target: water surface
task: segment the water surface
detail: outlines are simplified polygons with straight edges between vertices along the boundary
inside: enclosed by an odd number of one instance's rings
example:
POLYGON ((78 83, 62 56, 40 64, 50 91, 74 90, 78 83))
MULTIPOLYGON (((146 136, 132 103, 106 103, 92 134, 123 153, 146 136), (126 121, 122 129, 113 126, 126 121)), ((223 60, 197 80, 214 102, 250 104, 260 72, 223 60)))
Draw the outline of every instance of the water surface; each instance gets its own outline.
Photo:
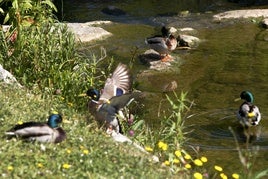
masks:
MULTIPOLYGON (((268 32, 252 22, 244 22, 230 21, 226 23, 216 23, 212 21, 212 15, 216 12, 205 13, 216 7, 216 11, 226 10, 237 7, 223 1, 200 1, 192 5, 192 1, 172 1, 177 5, 170 6, 170 1, 164 4, 156 4, 157 1, 109 1, 109 5, 114 5, 126 11, 128 15, 116 17, 102 13, 101 9, 107 7, 108 3, 95 1, 70 1, 76 8, 70 12, 74 15, 68 20, 73 21, 110 20, 118 23, 102 27, 115 35, 108 39, 88 44, 96 54, 101 46, 107 49, 108 56, 125 63, 133 62, 133 72, 138 89, 148 94, 148 98, 144 102, 146 106, 144 113, 146 122, 152 126, 158 126, 160 118, 155 115, 161 99, 163 99, 162 88, 166 83, 175 80, 178 84, 176 91, 179 95, 181 91, 188 92, 188 99, 195 103, 185 120, 186 130, 194 130, 189 136, 188 146, 192 146, 199 149, 201 155, 205 155, 215 163, 233 172, 241 168, 234 138, 228 127, 237 130, 238 124, 235 114, 242 101, 238 102, 233 101, 244 90, 250 90, 254 96, 254 102, 262 111, 261 132, 260 139, 249 145, 250 150, 259 145, 259 153, 255 165, 256 170, 268 169, 268 134, 267 130, 268 124, 267 115, 268 91, 268 32), (196 49, 188 50, 176 50, 171 54, 179 59, 173 66, 171 71, 143 73, 148 67, 140 63, 138 56, 148 49, 144 42, 146 37, 160 33, 160 29, 163 24, 171 25, 177 28, 186 27, 193 27, 198 31, 194 35, 203 40, 196 49), (186 17, 179 15, 182 10, 190 10, 190 14, 186 17)), ((245 144, 238 138, 241 149, 245 149, 245 144)), ((168 103, 162 103, 163 109, 168 110, 168 103)))

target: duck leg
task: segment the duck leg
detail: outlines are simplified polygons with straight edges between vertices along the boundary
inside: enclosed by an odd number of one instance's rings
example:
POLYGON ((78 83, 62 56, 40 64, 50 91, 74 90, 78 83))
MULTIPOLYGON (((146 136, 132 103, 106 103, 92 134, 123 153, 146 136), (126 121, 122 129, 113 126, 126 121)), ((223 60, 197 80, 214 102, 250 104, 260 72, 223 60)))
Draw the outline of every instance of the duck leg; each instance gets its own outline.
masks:
POLYGON ((174 59, 168 54, 163 55, 165 56, 161 55, 162 58, 161 59, 162 62, 166 62, 171 61, 174 59))

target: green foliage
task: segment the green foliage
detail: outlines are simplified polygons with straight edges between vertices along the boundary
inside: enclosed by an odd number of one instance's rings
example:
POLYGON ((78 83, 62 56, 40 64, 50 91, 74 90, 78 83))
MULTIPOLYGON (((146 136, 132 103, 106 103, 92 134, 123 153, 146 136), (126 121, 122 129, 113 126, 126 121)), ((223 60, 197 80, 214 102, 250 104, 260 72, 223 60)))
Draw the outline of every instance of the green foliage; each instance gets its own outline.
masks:
POLYGON ((33 90, 37 93, 42 93, 44 98, 50 98, 51 94, 56 94, 68 103, 72 105, 76 105, 77 109, 85 108, 85 101, 78 95, 86 91, 89 86, 94 85, 93 83, 99 79, 92 79, 101 74, 105 74, 100 70, 99 72, 97 65, 106 57, 105 51, 101 50, 103 54, 98 60, 96 56, 85 57, 87 56, 78 53, 77 46, 74 35, 70 32, 65 24, 57 23, 52 13, 55 7, 50 0, 35 1, 29 0, 20 1, 14 0, 11 7, 6 15, 6 21, 10 20, 11 26, 7 32, 1 31, 0 38, 1 38, 0 63, 15 76, 22 85, 33 90), (23 23, 27 21, 31 23, 23 23))

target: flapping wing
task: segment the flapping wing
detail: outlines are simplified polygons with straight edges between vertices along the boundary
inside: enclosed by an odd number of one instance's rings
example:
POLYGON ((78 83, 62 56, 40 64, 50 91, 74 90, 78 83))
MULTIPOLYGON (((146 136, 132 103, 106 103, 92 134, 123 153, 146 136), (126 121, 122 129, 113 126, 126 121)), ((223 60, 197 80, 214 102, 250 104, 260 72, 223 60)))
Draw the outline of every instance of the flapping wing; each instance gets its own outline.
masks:
POLYGON ((106 80, 104 88, 102 93, 100 97, 100 100, 106 100, 110 99, 114 96, 119 96, 129 91, 131 83, 130 74, 128 69, 126 65, 120 63, 114 71, 111 77, 106 80))

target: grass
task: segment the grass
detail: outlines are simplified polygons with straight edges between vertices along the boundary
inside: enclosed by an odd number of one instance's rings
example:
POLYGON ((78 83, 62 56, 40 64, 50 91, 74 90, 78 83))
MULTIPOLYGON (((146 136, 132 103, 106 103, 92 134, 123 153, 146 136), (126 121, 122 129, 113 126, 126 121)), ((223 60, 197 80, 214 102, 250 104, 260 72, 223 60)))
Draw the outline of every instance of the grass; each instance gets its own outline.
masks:
POLYGON ((0 152, 1 156, 0 173, 1 177, 14 178, 34 178, 36 177, 47 178, 117 178, 121 176, 128 178, 139 178, 157 176, 160 178, 170 175, 170 172, 164 168, 161 168, 153 162, 151 156, 140 151, 131 145, 127 145, 115 142, 101 130, 99 130, 95 122, 86 120, 88 119, 87 113, 78 113, 74 108, 54 97, 49 100, 45 100, 39 95, 32 94, 30 91, 22 90, 17 90, 2 84, 0 95, 1 101, 0 120, 1 124, 0 133, 2 134, 19 121, 28 121, 32 120, 39 121, 46 121, 47 116, 49 115, 48 111, 57 109, 62 113, 65 122, 61 125, 66 131, 68 135, 67 140, 57 145, 51 144, 31 143, 22 141, 15 138, 9 140, 2 135, 0 152))

